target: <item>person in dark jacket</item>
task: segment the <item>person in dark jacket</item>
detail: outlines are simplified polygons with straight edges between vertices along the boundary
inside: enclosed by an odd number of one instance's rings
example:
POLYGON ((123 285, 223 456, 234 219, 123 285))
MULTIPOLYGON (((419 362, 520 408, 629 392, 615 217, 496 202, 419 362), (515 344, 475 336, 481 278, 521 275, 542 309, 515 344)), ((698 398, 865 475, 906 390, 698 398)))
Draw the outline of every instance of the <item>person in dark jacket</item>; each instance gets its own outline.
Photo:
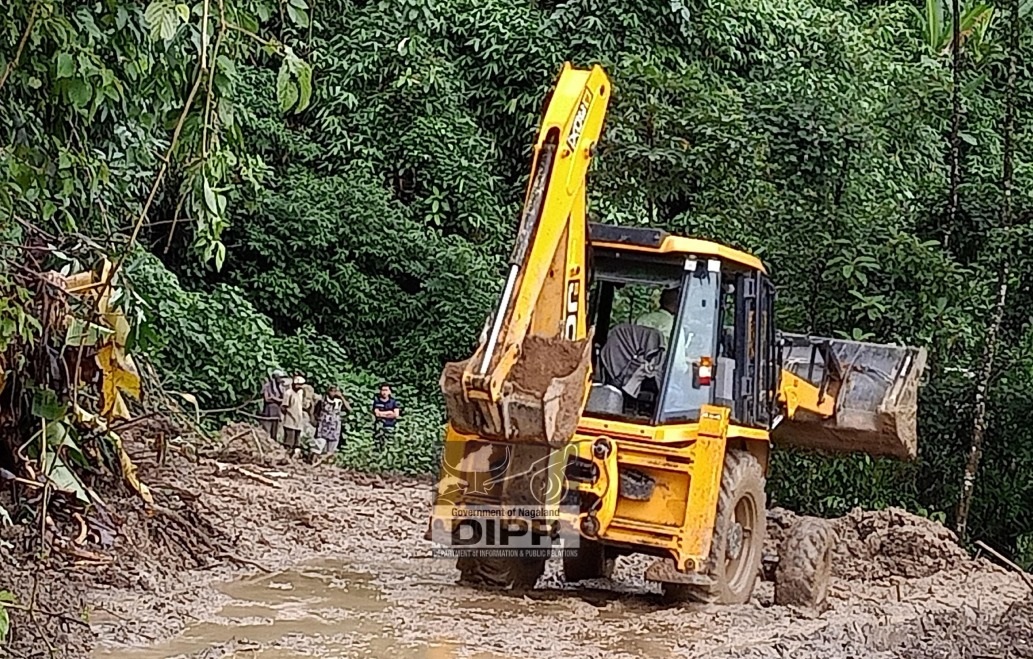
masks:
POLYGON ((382 449, 395 430, 397 421, 400 415, 401 408, 398 402, 392 395, 390 384, 384 383, 380 385, 378 394, 374 396, 372 410, 374 421, 374 442, 378 448, 382 449))
POLYGON ((282 408, 284 393, 284 381, 286 374, 282 369, 274 369, 262 387, 262 408, 260 416, 260 424, 272 440, 278 441, 283 417, 282 408))

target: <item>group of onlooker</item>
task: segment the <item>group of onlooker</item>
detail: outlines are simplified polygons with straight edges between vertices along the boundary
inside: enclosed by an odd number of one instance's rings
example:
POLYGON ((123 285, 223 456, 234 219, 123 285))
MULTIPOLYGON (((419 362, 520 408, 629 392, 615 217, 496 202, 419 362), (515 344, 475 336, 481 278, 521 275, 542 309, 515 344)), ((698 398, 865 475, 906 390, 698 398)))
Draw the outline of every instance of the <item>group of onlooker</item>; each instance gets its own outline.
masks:
MULTIPOLYGON (((354 410, 337 385, 330 386, 324 395, 318 395, 301 374, 291 377, 280 368, 272 372, 262 388, 261 424, 271 438, 282 443, 291 454, 297 456, 303 451, 313 454, 334 454, 342 444, 345 432, 344 418, 354 410)), ((380 385, 372 403, 373 440, 381 450, 394 432, 402 408, 393 396, 390 385, 385 383, 380 385)))

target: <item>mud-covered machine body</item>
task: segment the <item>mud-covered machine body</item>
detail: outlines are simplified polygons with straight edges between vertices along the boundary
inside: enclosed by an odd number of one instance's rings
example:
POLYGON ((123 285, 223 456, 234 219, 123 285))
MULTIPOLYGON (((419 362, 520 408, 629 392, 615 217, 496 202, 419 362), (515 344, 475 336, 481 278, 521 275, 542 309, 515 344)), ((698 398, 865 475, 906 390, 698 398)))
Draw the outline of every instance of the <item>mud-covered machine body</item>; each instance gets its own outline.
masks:
POLYGON ((669 235, 661 230, 590 224, 586 221, 586 172, 599 140, 611 86, 602 69, 576 70, 565 65, 545 110, 508 277, 501 299, 471 359, 446 365, 441 382, 449 419, 438 487, 428 537, 458 553, 457 564, 465 581, 498 587, 532 586, 544 567, 544 554, 530 553, 527 538, 565 538, 564 569, 568 580, 607 576, 617 555, 635 552, 657 556, 645 577, 663 583, 666 592, 704 601, 741 602, 749 598, 758 572, 765 525, 764 486, 772 441, 834 451, 853 451, 911 459, 917 451, 915 421, 918 381, 925 364, 925 350, 779 333, 774 314, 775 290, 763 263, 752 255, 709 241, 669 235), (467 544, 460 527, 482 514, 493 522, 476 532, 478 543, 467 544), (524 541, 514 553, 505 541, 517 537, 524 541))

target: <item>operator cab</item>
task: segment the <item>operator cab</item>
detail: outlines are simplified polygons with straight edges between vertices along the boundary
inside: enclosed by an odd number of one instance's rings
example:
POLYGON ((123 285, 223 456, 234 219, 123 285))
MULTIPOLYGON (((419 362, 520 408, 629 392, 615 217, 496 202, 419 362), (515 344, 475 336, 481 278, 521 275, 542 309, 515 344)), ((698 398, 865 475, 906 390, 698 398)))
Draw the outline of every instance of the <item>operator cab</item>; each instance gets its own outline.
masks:
POLYGON ((729 407, 732 421, 745 426, 771 428, 778 374, 773 317, 774 289, 759 259, 714 243, 671 236, 660 230, 590 224, 591 268, 589 322, 593 327, 593 382, 584 415, 654 425, 666 425, 697 422, 702 405, 709 404, 729 407))

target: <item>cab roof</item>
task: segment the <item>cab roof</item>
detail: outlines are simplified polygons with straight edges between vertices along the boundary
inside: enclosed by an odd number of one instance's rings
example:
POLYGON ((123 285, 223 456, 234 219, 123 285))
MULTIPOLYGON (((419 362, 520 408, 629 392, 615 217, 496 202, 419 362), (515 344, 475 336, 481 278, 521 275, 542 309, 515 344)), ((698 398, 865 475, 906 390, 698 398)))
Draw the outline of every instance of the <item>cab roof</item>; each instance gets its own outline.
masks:
POLYGON ((716 257, 767 274, 766 268, 759 258, 751 254, 714 242, 698 239, 672 235, 663 230, 643 227, 627 227, 594 223, 589 223, 589 238, 591 245, 595 248, 621 249, 662 254, 684 254, 716 257))

